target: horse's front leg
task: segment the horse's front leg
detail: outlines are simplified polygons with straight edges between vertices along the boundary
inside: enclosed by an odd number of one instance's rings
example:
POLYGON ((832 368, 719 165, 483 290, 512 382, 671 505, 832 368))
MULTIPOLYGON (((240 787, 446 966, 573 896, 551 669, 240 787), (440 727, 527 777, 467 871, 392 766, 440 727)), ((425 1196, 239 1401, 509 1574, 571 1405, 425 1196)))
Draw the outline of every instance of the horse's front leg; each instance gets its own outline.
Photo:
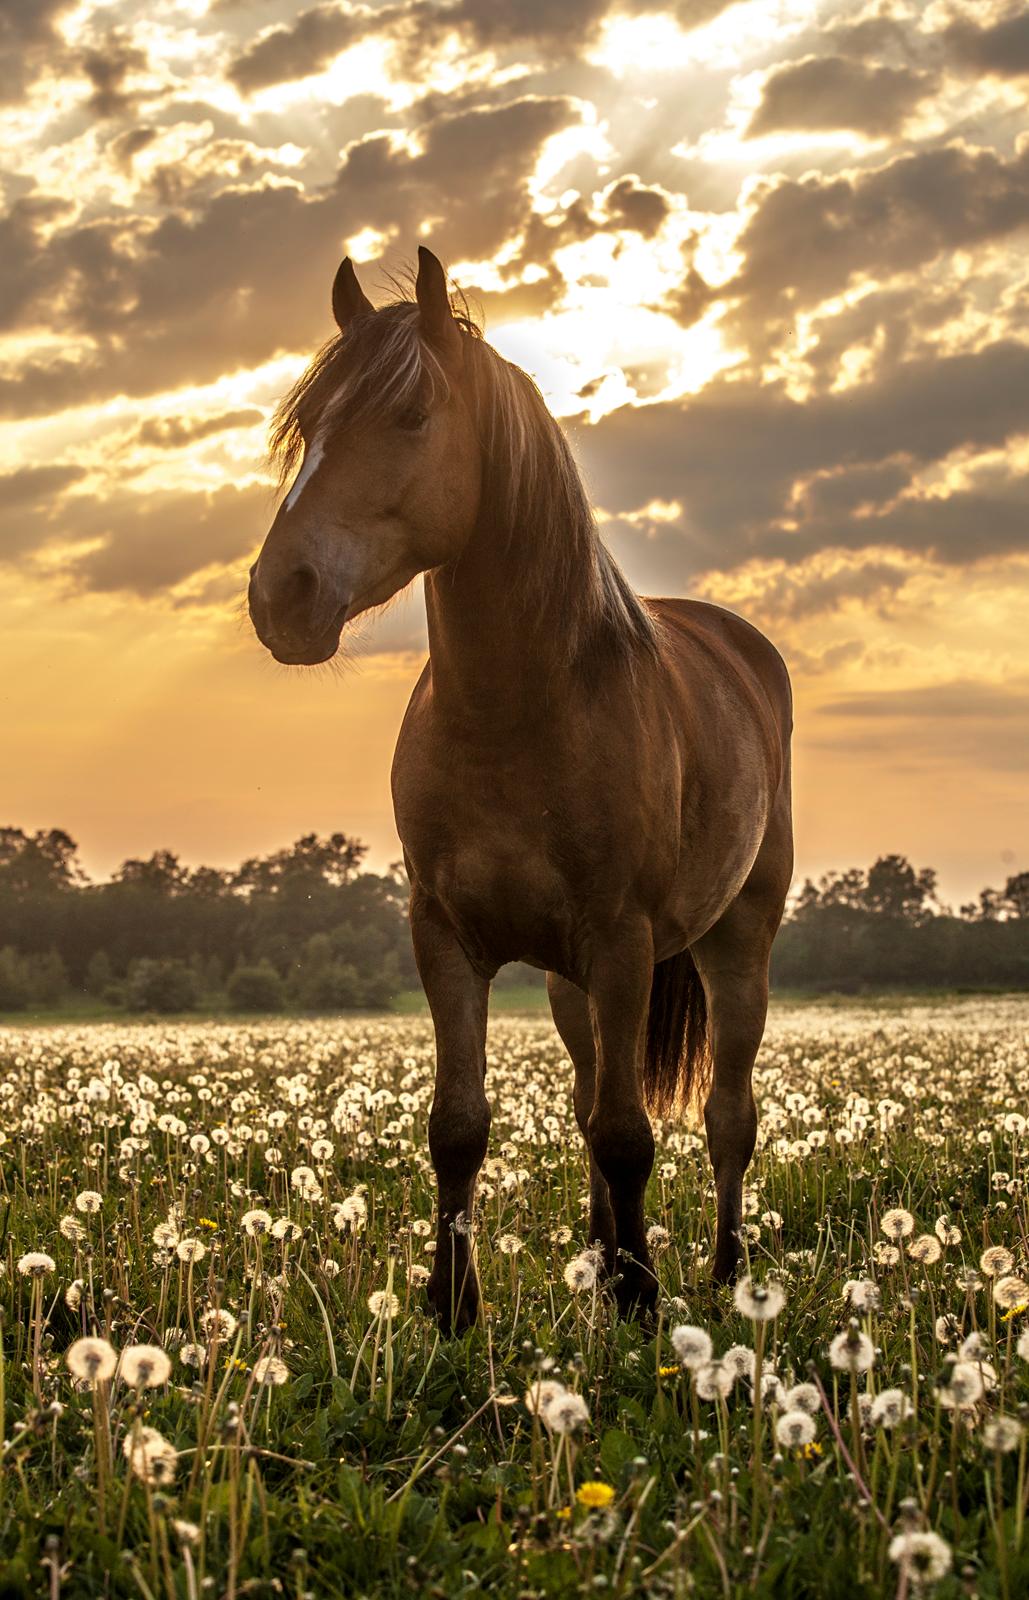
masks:
POLYGON ((486 1152, 491 1118, 484 1086, 489 983, 474 972, 439 904, 416 889, 411 900, 411 927, 416 961, 433 1019, 436 1043, 436 1070, 434 1096, 429 1119, 429 1148, 438 1183, 437 1248, 426 1293, 443 1329, 449 1332, 465 1329, 477 1319, 480 1293, 470 1243, 475 1180, 486 1152))
POLYGON ((588 1124, 589 1146, 607 1185, 614 1220, 617 1251, 615 1293, 622 1314, 647 1313, 656 1303, 658 1287, 646 1239, 644 1197, 654 1160, 655 1142, 643 1099, 642 1072, 653 969, 653 942, 649 924, 641 923, 622 933, 592 961, 589 977, 589 989, 597 1051, 597 1070, 594 1103, 588 1124))

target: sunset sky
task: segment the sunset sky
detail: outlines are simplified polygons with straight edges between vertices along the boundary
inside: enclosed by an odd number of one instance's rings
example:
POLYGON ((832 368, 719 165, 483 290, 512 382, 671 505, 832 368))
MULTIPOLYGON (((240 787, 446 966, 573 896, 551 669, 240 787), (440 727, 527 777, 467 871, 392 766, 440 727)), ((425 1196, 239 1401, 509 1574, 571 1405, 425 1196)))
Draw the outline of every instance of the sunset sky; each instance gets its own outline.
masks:
POLYGON ((270 409, 332 327, 328 293, 341 254, 350 253, 373 300, 427 242, 483 312, 488 339, 533 374, 568 430, 609 544, 642 593, 698 595, 740 611, 774 638, 794 673, 797 879, 895 850, 937 869, 953 904, 1029 865, 1029 266, 1029 14, 1021 4, 834 0, 403 0, 297 8, 272 0, 1 1, 0 10, 0 193, 0 679, 4 720, 1 824, 67 827, 93 873, 167 845, 190 862, 230 865, 312 830, 342 829, 367 841, 378 866, 398 855, 387 782, 393 743, 426 647, 420 591, 365 627, 358 661, 343 673, 278 668, 258 645, 240 608, 247 567, 271 520, 276 493, 262 458, 270 409))

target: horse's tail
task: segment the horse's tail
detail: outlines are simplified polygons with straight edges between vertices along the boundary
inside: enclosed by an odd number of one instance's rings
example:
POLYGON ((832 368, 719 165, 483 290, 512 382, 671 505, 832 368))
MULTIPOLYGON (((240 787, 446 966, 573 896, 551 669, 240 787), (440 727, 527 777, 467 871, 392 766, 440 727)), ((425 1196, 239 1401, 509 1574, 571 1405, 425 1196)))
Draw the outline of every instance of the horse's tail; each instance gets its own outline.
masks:
POLYGON ((655 965, 650 998, 643 1076, 644 1095, 649 1109, 662 1116, 703 1100, 710 1082, 711 1058, 706 996, 694 959, 688 949, 655 965))

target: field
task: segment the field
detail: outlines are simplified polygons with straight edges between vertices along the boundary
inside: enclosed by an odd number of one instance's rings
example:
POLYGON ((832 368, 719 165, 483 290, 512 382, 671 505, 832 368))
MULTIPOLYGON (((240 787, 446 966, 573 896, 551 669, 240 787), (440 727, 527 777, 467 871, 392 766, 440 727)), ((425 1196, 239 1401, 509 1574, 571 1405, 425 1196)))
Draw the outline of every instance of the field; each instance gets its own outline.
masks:
POLYGON ((432 1249, 433 1185, 425 1141, 434 1049, 424 1016, 338 1022, 69 1026, 0 1031, 1 1596, 137 1596, 147 1600, 253 1597, 532 1595, 1019 1596, 1029 1593, 1029 1282, 1026 1193, 1029 999, 874 1007, 781 1006, 773 1011, 757 1080, 763 1130, 746 1203, 750 1277, 734 1294, 707 1282, 713 1206, 703 1130, 663 1124, 648 1206, 663 1294, 656 1328, 617 1322, 586 1246, 584 1161, 572 1114, 570 1066, 544 1017, 496 1017, 487 1047, 494 1130, 474 1227, 486 1309, 483 1326, 458 1341, 441 1339, 421 1306, 432 1249))

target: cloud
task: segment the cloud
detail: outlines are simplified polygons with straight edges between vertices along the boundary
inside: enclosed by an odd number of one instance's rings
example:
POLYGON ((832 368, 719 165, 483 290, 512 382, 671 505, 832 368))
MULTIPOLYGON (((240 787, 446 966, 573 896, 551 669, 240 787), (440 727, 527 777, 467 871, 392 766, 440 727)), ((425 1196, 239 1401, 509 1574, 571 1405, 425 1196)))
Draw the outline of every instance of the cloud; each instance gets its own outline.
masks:
POLYGON ((257 485, 240 488, 229 485, 207 494, 115 494, 80 505, 66 502, 69 535, 104 541, 101 545, 67 561, 62 574, 77 590, 126 591, 144 597, 160 594, 209 567, 239 561, 239 593, 246 588, 245 556, 257 545, 271 520, 271 500, 267 487, 257 485))
POLYGON ((74 8, 75 0, 4 0, 0 10, 0 103, 19 101, 36 77, 54 63, 64 50, 64 42, 55 25, 63 15, 74 8))
POLYGON ((0 561, 23 566, 51 545, 68 546, 57 573, 58 580, 76 590, 123 591, 146 597, 175 587, 210 567, 239 562, 239 590, 245 587, 244 557, 255 547, 272 519, 272 496, 264 485, 226 486, 204 493, 166 491, 150 493, 114 488, 103 494, 63 492, 85 475, 81 467, 63 466, 20 470, 0 478, 0 561))
POLYGON ((362 227, 374 226, 406 240, 410 255, 425 217, 439 219, 434 238, 445 257, 487 258, 522 229, 530 210, 528 179, 547 138, 579 120, 581 108, 566 96, 525 96, 500 105, 438 117, 420 130, 421 148, 413 152, 386 134, 374 134, 349 146, 334 181, 309 194, 293 182, 274 179, 226 188, 186 210, 168 209, 156 224, 144 215, 119 215, 53 228, 63 201, 40 195, 17 203, 0 223, 0 285, 11 328, 46 321, 65 332, 87 336, 93 349, 26 360, 0 376, 0 412, 34 414, 106 395, 151 393, 265 361, 277 352, 309 349, 329 332, 328 295, 345 239, 362 227))
POLYGON ((743 331, 771 323, 779 333, 799 308, 819 304, 865 274, 887 279, 926 267, 944 253, 1003 239, 1029 224, 1029 142, 1008 161, 989 148, 976 150, 953 144, 903 155, 878 167, 847 174, 768 179, 756 188, 753 212, 738 240, 744 263, 724 292, 739 298, 730 322, 743 331))
POLYGON ((324 4, 302 12, 292 25, 278 25, 263 33, 230 64, 227 76, 243 93, 250 93, 273 84, 299 79, 322 71, 339 54, 381 24, 367 7, 353 7, 342 4, 324 4))
POLYGON ((40 524, 45 520, 56 496, 85 475, 85 469, 74 465, 66 464, 40 467, 25 467, 0 475, 0 560, 8 561, 34 546, 37 541, 40 524))
POLYGON ((1029 345, 1002 339, 975 352, 915 358, 870 381, 797 401, 778 385, 722 377, 683 401, 621 407, 592 426, 578 426, 572 435, 594 499, 610 516, 625 516, 657 500, 681 504, 682 516, 659 530, 669 577, 678 587, 704 571, 728 571, 756 557, 801 561, 819 549, 897 546, 961 564, 1025 546, 1025 489, 1015 475, 945 496, 902 495, 912 468, 942 461, 954 452, 994 450, 1029 429, 1029 345))
POLYGON ((134 436, 135 443, 165 449, 174 449, 235 428, 254 426, 264 421, 264 413, 257 408, 247 407, 201 418, 151 418, 142 423, 134 436))
POLYGON ((1003 685, 964 679, 918 687, 882 691, 873 695, 852 695, 829 701, 818 707, 819 714, 861 718, 947 719, 1014 718, 1029 718, 1029 679, 1003 685))
POLYGON ((642 184, 636 174, 630 174, 616 181, 605 193, 604 202, 607 215, 614 226, 639 232, 643 237, 652 237, 661 227, 671 208, 669 195, 659 186, 642 184))
POLYGON ((1029 75, 1029 14, 1023 5, 1019 4, 1008 8, 1007 12, 997 20, 984 26, 966 18, 956 20, 942 32, 951 61, 961 69, 1005 78, 1029 75))
POLYGON ((93 87, 87 105, 98 118, 105 119, 123 114, 133 109, 137 98, 125 85, 133 73, 147 69, 148 61, 146 53, 137 46, 123 29, 114 28, 96 45, 84 50, 80 58, 81 67, 93 87))
POLYGON ((937 80, 933 74, 826 55, 789 63, 770 72, 763 86, 761 101, 747 129, 748 138, 783 130, 818 130, 851 129, 875 138, 898 132, 909 115, 936 88, 937 80))

